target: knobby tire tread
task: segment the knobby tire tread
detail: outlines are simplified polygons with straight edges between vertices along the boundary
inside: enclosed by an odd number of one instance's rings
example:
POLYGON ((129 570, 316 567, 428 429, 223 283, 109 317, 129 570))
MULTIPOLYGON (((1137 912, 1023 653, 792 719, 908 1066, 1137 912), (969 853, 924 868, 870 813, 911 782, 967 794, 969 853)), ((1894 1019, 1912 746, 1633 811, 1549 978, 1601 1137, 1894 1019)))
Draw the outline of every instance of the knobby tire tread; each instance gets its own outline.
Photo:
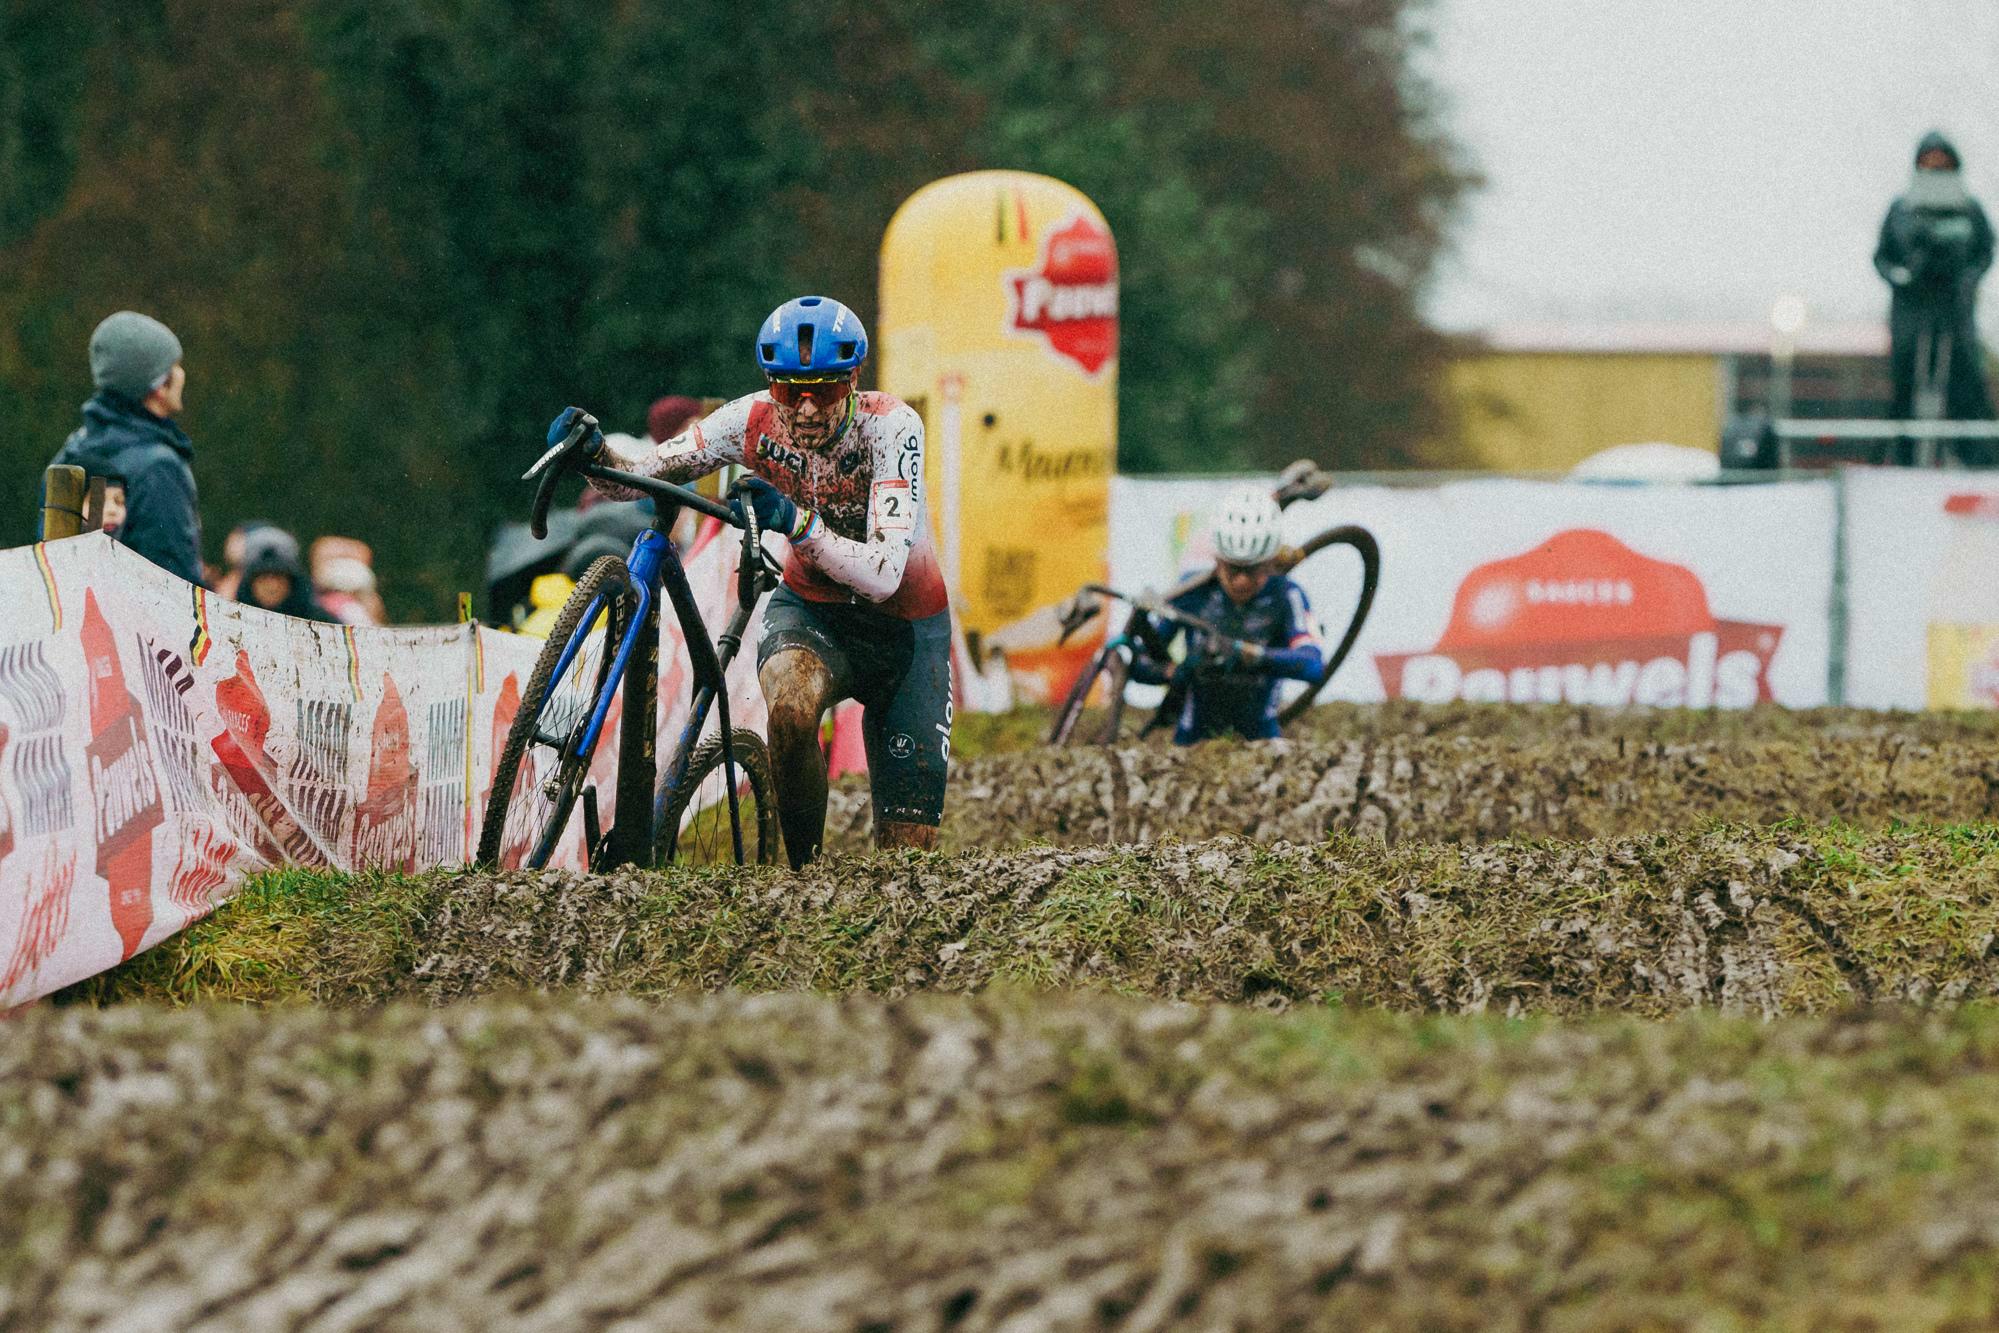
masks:
MULTIPOLYGON (((507 809, 512 796, 520 764, 539 721, 539 714, 556 664, 595 597, 606 593, 606 646, 604 662, 608 667, 616 639, 623 631, 631 613, 633 600, 628 570, 623 560, 606 554, 594 562, 574 588, 551 629, 536 660, 494 770, 492 788, 482 824, 477 859, 479 866, 495 866, 505 834, 507 809)), ((564 808, 557 816, 565 821, 572 811, 564 808)))

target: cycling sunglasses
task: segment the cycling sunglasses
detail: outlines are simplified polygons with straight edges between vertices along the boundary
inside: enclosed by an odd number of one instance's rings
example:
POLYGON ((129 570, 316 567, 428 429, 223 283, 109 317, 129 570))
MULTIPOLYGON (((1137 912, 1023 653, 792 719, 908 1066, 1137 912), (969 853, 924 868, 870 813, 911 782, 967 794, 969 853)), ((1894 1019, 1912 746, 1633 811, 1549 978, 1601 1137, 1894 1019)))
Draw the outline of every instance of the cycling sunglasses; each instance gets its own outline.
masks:
POLYGON ((768 386, 773 401, 788 408, 796 407, 808 397, 823 411, 830 411, 840 406, 854 390, 850 376, 842 375, 837 377, 807 376, 771 378, 768 386))

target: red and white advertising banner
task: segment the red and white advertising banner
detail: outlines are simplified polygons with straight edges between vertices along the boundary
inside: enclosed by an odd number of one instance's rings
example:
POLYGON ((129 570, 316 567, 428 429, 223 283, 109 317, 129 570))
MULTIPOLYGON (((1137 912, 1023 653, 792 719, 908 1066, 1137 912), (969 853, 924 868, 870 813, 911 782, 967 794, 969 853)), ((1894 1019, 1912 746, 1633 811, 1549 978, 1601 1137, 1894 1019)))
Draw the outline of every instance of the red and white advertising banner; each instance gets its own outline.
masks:
MULTIPOLYGON (((194 588, 98 534, 0 552, 0 1008, 21 1003, 111 967, 208 913, 249 873, 283 864, 410 871, 463 862, 474 847, 497 753, 541 642, 474 626, 368 629, 311 623, 249 608, 194 588)), ((705 614, 717 626, 733 607, 735 543, 711 540, 688 559, 688 573, 705 614)), ((661 735, 677 736, 691 692, 676 625, 662 626, 661 735)), ((760 727, 764 709, 747 654, 731 668, 732 716, 760 727)), ((602 809, 611 811, 617 736, 607 730, 593 774, 602 809)), ((563 845, 557 863, 577 863, 580 834, 563 845)))
POLYGON ((1846 700, 1856 706, 1906 709, 1999 707, 1999 474, 1854 467, 1844 473, 1848 529, 1846 700))
MULTIPOLYGON (((1421 487, 1345 486, 1285 510, 1286 541, 1296 544, 1334 524, 1358 523, 1382 546, 1382 573, 1374 607, 1356 649, 1322 696, 1360 702, 1388 698, 1741 708, 1767 701, 1803 707, 1826 703, 1836 505, 1829 480, 1751 486, 1623 485, 1493 479, 1421 487)), ((1120 480, 1113 492, 1112 566, 1115 585, 1127 591, 1168 588, 1179 573, 1209 564, 1208 518, 1238 479, 1120 480)), ((1351 613, 1360 585, 1360 559, 1348 548, 1335 548, 1302 565, 1296 573, 1331 646, 1351 613)))

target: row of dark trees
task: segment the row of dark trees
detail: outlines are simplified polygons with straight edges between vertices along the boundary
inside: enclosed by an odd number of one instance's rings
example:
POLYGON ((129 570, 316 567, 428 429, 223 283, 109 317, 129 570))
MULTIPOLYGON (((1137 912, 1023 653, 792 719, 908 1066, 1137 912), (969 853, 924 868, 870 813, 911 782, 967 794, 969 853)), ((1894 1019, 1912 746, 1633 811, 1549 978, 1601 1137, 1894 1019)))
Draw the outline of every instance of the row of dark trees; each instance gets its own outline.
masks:
POLYGON ((374 540, 395 610, 434 616, 476 580, 487 532, 525 500, 514 480, 548 416, 572 400, 634 428, 657 393, 742 393, 756 384, 746 345, 757 318, 786 295, 822 289, 872 315, 879 237, 898 203, 938 175, 996 165, 1038 170, 1069 180, 1099 202, 1119 238, 1123 289, 1121 467, 1134 471, 1274 464, 1305 453, 1348 468, 1416 462, 1418 442, 1448 439, 1436 382, 1444 350, 1415 307, 1467 178, 1435 121, 1431 92, 1411 67, 1421 37, 1408 0, 1074 0, 993 0, 975 8, 902 0, 307 0, 8 0, 0 32, 0 477, 24 538, 36 476, 89 392, 84 344, 98 317, 127 305, 165 318, 189 349, 188 415, 213 548, 227 524, 250 515, 374 540))

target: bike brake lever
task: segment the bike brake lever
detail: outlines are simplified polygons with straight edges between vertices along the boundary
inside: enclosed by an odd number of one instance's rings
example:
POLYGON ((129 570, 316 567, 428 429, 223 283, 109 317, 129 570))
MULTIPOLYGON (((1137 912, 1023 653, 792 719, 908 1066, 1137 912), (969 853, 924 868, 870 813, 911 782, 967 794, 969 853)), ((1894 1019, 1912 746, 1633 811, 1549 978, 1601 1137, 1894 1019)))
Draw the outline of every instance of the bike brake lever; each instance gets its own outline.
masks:
POLYGON ((746 604, 756 596, 759 579, 758 566, 750 558, 753 553, 764 555, 760 529, 754 507, 748 504, 738 504, 737 508, 743 520, 743 557, 739 559, 738 578, 738 598, 746 604))
POLYGON ((1072 605, 1071 609, 1059 617, 1062 630, 1058 640, 1058 646, 1065 644, 1069 637, 1102 612, 1101 603, 1083 603, 1079 598, 1072 605))
POLYGON ((552 446, 521 476, 522 481, 533 481, 559 456, 573 443, 574 435, 572 435, 552 446))
POLYGON ((523 475, 522 480, 533 480, 552 464, 557 459, 572 450, 586 434, 597 426, 596 418, 587 413, 582 413, 562 440, 547 449, 523 475))
POLYGON ((545 539, 547 532, 547 518, 556 485, 566 471, 565 467, 552 466, 559 460, 566 461, 573 453, 579 443, 597 424, 593 417, 586 413, 580 415, 564 439, 548 450, 524 476, 524 481, 540 477, 531 513, 530 524, 531 535, 537 540, 545 539))

